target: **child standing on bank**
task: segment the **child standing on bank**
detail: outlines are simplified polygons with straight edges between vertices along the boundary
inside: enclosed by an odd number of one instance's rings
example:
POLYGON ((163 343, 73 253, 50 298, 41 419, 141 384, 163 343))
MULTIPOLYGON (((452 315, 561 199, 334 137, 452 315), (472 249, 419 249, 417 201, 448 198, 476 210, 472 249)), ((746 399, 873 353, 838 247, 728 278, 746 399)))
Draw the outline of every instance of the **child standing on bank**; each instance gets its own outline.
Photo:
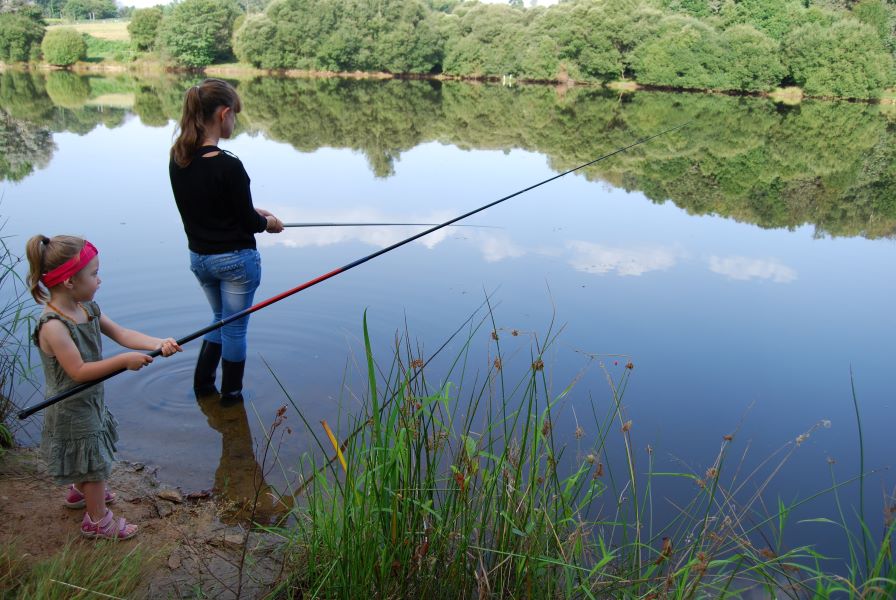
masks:
MULTIPOLYGON (((160 339, 121 327, 101 312, 93 298, 100 285, 98 251, 90 242, 78 237, 62 235, 49 238, 38 234, 27 241, 26 252, 30 268, 27 282, 34 300, 44 306, 34 333, 34 343, 38 347, 45 374, 47 397, 55 395, 79 384, 97 379, 121 369, 138 370, 154 360, 142 352, 129 352, 106 359, 102 357, 101 333, 123 346, 136 350, 160 350, 164 357, 182 350, 173 338, 160 339)), ((137 526, 121 518, 115 519, 106 505, 115 502, 115 494, 106 489, 105 483, 111 472, 117 436, 117 422, 105 406, 103 384, 99 383, 47 408, 44 417, 41 447, 51 475, 57 483, 70 485, 64 505, 70 508, 87 507, 81 526, 82 535, 93 538, 129 539, 137 533, 137 526)))

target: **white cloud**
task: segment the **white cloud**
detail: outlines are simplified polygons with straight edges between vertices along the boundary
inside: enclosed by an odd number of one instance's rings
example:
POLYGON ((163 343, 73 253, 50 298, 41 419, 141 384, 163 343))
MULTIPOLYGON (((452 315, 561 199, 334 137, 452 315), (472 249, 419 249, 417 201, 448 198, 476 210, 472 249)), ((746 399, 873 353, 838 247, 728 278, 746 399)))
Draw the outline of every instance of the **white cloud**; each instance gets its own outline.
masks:
MULTIPOLYGON (((358 241, 380 248, 386 247, 425 230, 426 226, 373 226, 371 227, 327 227, 289 228, 277 235, 259 237, 259 244, 266 246, 280 245, 297 248, 313 246, 324 246, 351 241, 358 241)), ((336 212, 317 213, 309 211, 296 212, 295 207, 269 207, 270 210, 286 223, 295 222, 315 222, 356 223, 389 222, 441 223, 451 218, 437 213, 426 216, 411 216, 405 215, 401 218, 364 209, 349 209, 336 212)), ((432 248, 451 235, 451 228, 445 228, 421 238, 419 242, 428 248, 432 248)))
POLYGON ((682 255, 681 251, 675 248, 659 246, 649 246, 637 248, 630 248, 610 247, 583 241, 569 241, 566 246, 573 254, 569 261, 570 265, 578 271, 595 274, 604 274, 615 271, 619 276, 638 276, 651 271, 666 270, 674 266, 682 255))
POLYGON ((480 232, 475 236, 483 257, 486 261, 491 263, 510 258, 515 258, 525 255, 526 251, 512 241, 508 235, 504 234, 484 234, 480 232))
POLYGON ((767 279, 779 283, 788 283, 798 278, 795 270, 782 264, 776 259, 758 259, 739 256, 720 257, 712 255, 709 259, 709 267, 712 272, 723 275, 735 280, 767 279))

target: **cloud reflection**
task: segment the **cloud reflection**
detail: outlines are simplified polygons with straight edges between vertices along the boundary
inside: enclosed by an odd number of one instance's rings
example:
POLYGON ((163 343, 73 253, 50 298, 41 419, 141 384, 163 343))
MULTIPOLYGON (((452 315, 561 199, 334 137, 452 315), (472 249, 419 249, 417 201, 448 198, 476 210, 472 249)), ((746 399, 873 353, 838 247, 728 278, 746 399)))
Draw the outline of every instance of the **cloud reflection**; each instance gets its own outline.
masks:
POLYGON ((639 276, 650 271, 666 270, 674 266, 682 255, 680 249, 661 246, 649 246, 638 248, 630 248, 610 247, 583 241, 569 241, 566 246, 573 254, 569 261, 570 265, 578 271, 595 274, 604 274, 615 271, 619 276, 639 276))
MULTIPOLYGON (((287 247, 296 248, 332 245, 352 241, 358 241, 379 248, 386 247, 425 230, 426 226, 384 226, 380 227, 328 227, 290 228, 277 235, 258 237, 258 243, 262 246, 271 246, 282 245, 287 247)), ((278 209, 274 207, 269 209, 285 222, 398 222, 440 223, 448 220, 456 215, 436 213, 425 216, 415 215, 390 216, 379 212, 361 209, 335 212, 303 211, 297 214, 294 207, 278 209)), ((453 228, 447 228, 428 234, 418 242, 431 249, 451 235, 453 228)))
POLYGON ((768 279, 778 283, 790 283, 798 277, 795 270, 781 263, 775 259, 758 259, 739 256, 731 256, 727 257, 711 256, 709 260, 709 267, 712 272, 723 275, 735 280, 747 281, 753 279, 768 279))

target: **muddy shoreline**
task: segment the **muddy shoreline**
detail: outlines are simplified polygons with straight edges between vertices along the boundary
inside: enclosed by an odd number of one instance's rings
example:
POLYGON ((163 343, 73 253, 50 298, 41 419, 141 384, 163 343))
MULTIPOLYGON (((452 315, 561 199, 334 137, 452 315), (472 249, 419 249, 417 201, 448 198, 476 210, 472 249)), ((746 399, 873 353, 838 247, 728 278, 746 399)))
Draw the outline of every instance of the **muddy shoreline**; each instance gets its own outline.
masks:
MULTIPOLYGON (((210 598, 235 598, 240 578, 242 582, 241 598, 262 597, 282 575, 281 542, 275 536, 254 531, 229 517, 228 507, 205 490, 183 490, 161 483, 165 475, 152 466, 133 462, 117 461, 108 485, 119 495, 112 511, 141 526, 139 534, 131 540, 120 542, 123 553, 138 545, 151 559, 139 590, 140 597, 193 598, 198 588, 210 598), (244 545, 253 559, 242 561, 244 545)), ((84 511, 65 508, 62 503, 65 489, 51 482, 37 448, 15 448, 0 455, 0 544, 14 546, 29 566, 50 559, 67 544, 85 544, 98 543, 79 536, 79 526, 84 511)))

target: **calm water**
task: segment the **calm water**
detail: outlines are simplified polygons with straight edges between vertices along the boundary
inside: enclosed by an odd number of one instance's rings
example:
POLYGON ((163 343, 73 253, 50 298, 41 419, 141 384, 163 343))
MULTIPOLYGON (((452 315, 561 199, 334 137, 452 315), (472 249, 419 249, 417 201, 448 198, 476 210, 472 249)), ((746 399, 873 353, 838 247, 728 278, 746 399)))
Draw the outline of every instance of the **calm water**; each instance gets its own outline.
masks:
MULTIPOLYGON (((268 78, 238 84, 245 103, 237 137, 223 145, 242 159, 252 178, 255 202, 287 221, 443 221, 664 128, 691 120, 687 128, 492 208, 470 221, 491 228, 453 228, 440 231, 252 316, 245 413, 197 405, 190 387, 197 342, 180 355, 107 382, 107 398, 121 425, 120 457, 159 465, 161 478, 192 491, 242 480, 255 463, 252 448, 286 399, 271 370, 314 425, 358 413, 363 392, 361 322, 366 309, 376 352, 386 365, 395 335, 407 329, 425 359, 491 294, 509 374, 527 368, 535 334, 541 342, 553 318, 564 329, 545 357, 555 394, 587 367, 554 426, 572 450, 586 450, 595 434, 589 396, 604 415, 611 398, 595 354, 615 374, 631 359, 635 367, 624 399, 643 467, 650 444, 658 470, 705 472, 715 457, 723 436, 737 429, 735 453, 745 472, 827 419, 795 452, 763 500, 803 498, 830 485, 830 458, 841 481, 858 473, 858 438, 849 380, 852 367, 863 420, 868 478, 865 507, 872 525, 879 525, 884 492, 892 491, 894 380, 896 183, 894 116, 870 105, 809 103, 786 109, 758 99, 644 93, 619 98, 592 91, 389 82, 287 81, 268 78), (576 421, 586 430, 583 440, 573 438, 576 421)), ((82 233, 100 247, 103 284, 96 300, 119 323, 157 335, 179 337, 208 324, 208 307, 188 268, 186 243, 167 180, 167 156, 185 80, 82 79, 63 73, 51 75, 5 74, 0 77, 0 133, 3 233, 17 250, 31 234, 82 233)), ((259 301, 417 232, 420 228, 299 229, 258 237, 264 272, 259 301)), ((287 477, 301 453, 317 448, 290 410, 292 429, 280 452, 287 477)), ((474 334, 469 376, 485 376, 495 352, 488 326, 474 334)), ((822 542, 837 550, 833 527, 794 523, 789 543, 822 542)), ((436 382, 461 345, 454 342, 432 366, 428 379, 436 382)), ((830 515, 832 497, 808 505, 801 516, 830 515)), ((23 441, 37 441, 38 421, 17 433, 23 441)), ((20 403, 29 405, 41 396, 20 386, 20 403)), ((694 492, 669 487, 672 499, 694 492)), ((655 490, 659 511, 669 506, 655 490)), ((852 503, 857 487, 842 490, 852 503)))

